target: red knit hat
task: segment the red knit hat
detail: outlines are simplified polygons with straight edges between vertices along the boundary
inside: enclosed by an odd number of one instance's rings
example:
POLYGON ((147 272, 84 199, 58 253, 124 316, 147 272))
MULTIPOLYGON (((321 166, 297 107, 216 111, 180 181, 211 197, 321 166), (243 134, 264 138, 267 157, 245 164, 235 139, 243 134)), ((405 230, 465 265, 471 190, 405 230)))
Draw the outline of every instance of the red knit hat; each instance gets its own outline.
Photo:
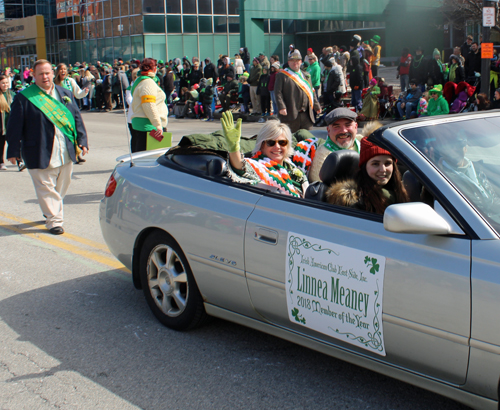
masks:
POLYGON ((360 167, 368 161, 375 156, 380 155, 388 155, 392 156, 392 154, 388 151, 368 141, 366 137, 361 140, 360 154, 359 167, 360 167))

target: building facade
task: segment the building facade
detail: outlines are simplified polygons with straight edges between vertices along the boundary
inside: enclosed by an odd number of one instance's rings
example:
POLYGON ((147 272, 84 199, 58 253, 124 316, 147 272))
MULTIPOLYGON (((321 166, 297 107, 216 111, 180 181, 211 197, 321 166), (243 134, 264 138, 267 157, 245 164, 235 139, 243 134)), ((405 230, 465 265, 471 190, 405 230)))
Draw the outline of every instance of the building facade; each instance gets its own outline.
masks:
POLYGON ((429 48, 441 47, 443 43, 443 29, 439 27, 438 2, 431 0, 412 1, 408 0, 324 1, 282 0, 0 0, 3 5, 6 19, 27 17, 35 12, 44 16, 47 58, 53 62, 111 62, 118 58, 125 59, 150 57, 166 60, 184 56, 217 59, 220 54, 234 56, 241 46, 247 46, 252 56, 262 52, 268 55, 277 54, 281 59, 287 54, 289 44, 295 44, 303 53, 311 46, 318 55, 324 46, 348 44, 354 34, 360 34, 364 40, 378 35, 382 38, 383 56, 398 56, 403 47, 415 48, 421 46, 429 48))

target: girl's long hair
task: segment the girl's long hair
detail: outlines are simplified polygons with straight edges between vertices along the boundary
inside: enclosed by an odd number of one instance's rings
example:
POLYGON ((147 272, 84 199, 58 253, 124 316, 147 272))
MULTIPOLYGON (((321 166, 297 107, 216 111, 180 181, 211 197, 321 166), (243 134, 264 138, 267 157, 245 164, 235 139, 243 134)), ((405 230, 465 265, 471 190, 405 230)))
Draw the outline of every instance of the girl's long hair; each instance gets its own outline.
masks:
MULTIPOLYGON (((0 91, 0 112, 4 113, 6 112, 10 112, 10 105, 12 102, 12 98, 10 93, 8 89, 6 93, 1 93, 0 91)), ((3 79, 8 79, 8 77, 4 75, 0 75, 0 81, 5 80, 3 79)))
POLYGON ((401 174, 393 157, 393 172, 390 180, 385 186, 381 187, 369 176, 366 170, 366 163, 361 166, 355 178, 357 183, 360 198, 366 211, 376 213, 382 215, 387 207, 390 205, 382 192, 382 188, 385 188, 395 193, 396 203, 402 203, 409 202, 409 197, 403 185, 401 175, 401 174))
POLYGON ((60 79, 60 70, 63 68, 61 67, 66 67, 67 74, 68 76, 68 69, 66 65, 67 64, 61 63, 57 65, 55 72, 54 83, 57 85, 61 85, 62 79, 60 79))

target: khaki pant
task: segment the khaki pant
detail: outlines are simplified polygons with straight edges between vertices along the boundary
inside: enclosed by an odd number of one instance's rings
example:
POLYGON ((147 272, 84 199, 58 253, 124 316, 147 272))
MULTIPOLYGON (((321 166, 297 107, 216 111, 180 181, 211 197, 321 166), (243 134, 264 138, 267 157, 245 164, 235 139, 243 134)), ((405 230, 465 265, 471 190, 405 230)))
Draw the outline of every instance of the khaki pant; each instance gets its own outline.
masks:
POLYGON ((51 229, 55 227, 63 225, 63 199, 70 185, 73 165, 72 161, 57 168, 35 169, 28 169, 34 185, 38 201, 41 209, 46 218, 46 225, 47 229, 51 229))
POLYGON ((257 93, 257 86, 250 86, 250 96, 252 104, 252 108, 253 106, 252 112, 255 113, 261 114, 262 112, 261 110, 260 97, 257 93))

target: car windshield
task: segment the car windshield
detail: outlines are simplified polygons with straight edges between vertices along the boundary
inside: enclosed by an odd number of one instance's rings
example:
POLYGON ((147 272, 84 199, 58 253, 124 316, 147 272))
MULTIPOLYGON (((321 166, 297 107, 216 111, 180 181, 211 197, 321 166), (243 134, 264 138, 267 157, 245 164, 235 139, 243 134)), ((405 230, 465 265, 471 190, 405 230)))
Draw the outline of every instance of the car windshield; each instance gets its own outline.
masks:
POLYGON ((403 136, 410 141, 442 171, 455 186, 476 208, 491 225, 500 233, 500 118, 491 118, 486 118, 452 122, 409 129, 402 131, 403 136))

